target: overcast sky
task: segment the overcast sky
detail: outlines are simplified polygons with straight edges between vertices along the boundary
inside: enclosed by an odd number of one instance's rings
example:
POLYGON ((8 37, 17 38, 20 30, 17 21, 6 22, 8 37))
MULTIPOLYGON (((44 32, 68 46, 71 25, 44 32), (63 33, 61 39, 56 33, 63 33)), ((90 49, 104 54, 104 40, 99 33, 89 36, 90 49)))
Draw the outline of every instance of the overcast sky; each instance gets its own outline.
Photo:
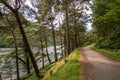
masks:
MULTIPOLYGON (((64 17, 62 13, 58 13, 60 14, 56 15, 56 21, 55 19, 54 24, 56 24, 56 27, 59 27, 59 21, 61 25, 62 23, 62 22, 64 19, 64 17)), ((85 13, 90 16, 90 20, 92 18, 91 14, 93 14, 93 13, 91 9, 88 5, 85 6, 88 6, 88 9, 83 11, 87 12, 85 13)), ((92 29, 92 22, 87 22, 86 24, 87 28, 87 32, 88 31, 92 29)), ((33 8, 33 7, 30 1, 28 0, 26 0, 25 4, 32 8, 33 8)), ((93 6, 93 2, 91 1, 90 2, 93 6)), ((29 20, 31 20, 30 18, 29 20)))

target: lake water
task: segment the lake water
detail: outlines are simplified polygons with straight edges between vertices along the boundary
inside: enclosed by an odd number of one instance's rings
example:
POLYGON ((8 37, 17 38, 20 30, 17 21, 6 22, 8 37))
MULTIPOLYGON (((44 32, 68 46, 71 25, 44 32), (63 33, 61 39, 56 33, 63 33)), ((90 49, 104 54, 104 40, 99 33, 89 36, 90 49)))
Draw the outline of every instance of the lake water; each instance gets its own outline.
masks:
MULTIPOLYGON (((3 54, 8 54, 14 51, 16 49, 12 48, 0 48, 0 55, 3 54)), ((53 63, 54 59, 54 47, 53 46, 49 46, 48 49, 49 55, 50 53, 50 58, 53 63)), ((61 56, 61 46, 56 46, 57 50, 58 58, 62 57, 61 56)), ((0 72, 2 72, 2 67, 4 67, 5 63, 4 64, 4 60, 3 57, 0 61, 0 72)), ((4 75, 7 73, 5 72, 4 72, 5 74, 2 74, 2 77, 6 78, 4 77, 9 77, 7 78, 2 80, 11 80, 10 77, 11 76, 4 75)), ((39 67, 40 69, 42 66, 42 61, 40 58, 38 62, 37 63, 37 64, 39 67)), ((27 73, 22 71, 22 67, 20 67, 20 76, 22 76, 26 74, 27 73)), ((32 49, 32 52, 37 53, 38 52, 38 48, 34 48, 36 47, 30 49, 32 49)), ((48 60, 48 58, 46 57, 44 57, 45 64, 49 63, 48 60)), ((16 77, 15 73, 14 75, 13 73, 12 78, 15 79, 16 77)), ((44 54, 46 54, 46 48, 44 48, 44 54)), ((16 70, 16 68, 14 68, 11 70, 15 72, 16 70)), ((12 63, 15 63, 15 60, 12 60, 12 63)), ((40 57, 39 55, 38 57, 40 57)), ((19 49, 20 49, 20 48, 19 47, 19 49)), ((41 54, 41 53, 40 52, 40 54, 41 54)), ((36 58, 37 58, 37 57, 36 56, 36 58)))

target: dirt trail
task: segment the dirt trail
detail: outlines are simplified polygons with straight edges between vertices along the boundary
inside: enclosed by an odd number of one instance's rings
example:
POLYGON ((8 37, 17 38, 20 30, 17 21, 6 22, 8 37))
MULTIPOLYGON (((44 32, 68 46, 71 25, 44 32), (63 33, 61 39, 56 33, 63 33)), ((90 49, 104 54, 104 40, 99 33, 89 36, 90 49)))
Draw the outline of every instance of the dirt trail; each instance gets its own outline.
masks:
POLYGON ((120 62, 119 62, 115 60, 113 60, 105 56, 104 56, 97 52, 93 50, 89 47, 85 47, 81 49, 82 54, 81 55, 80 62, 82 70, 82 75, 84 76, 84 80, 120 80, 120 62))

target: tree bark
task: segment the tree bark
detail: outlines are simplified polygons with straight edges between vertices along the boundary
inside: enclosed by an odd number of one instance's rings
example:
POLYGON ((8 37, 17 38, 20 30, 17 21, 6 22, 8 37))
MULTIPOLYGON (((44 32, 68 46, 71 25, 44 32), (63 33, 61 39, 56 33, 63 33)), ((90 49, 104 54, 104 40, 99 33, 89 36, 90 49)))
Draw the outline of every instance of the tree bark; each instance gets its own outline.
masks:
POLYGON ((38 67, 36 63, 33 55, 28 42, 27 38, 25 34, 21 20, 19 16, 19 14, 18 9, 13 9, 5 0, 1 0, 1 1, 4 5, 8 7, 8 9, 10 9, 14 14, 16 19, 19 26, 20 31, 22 36, 22 39, 26 49, 28 52, 32 63, 37 77, 40 78, 42 76, 40 76, 38 67))
POLYGON ((52 21, 51 21, 52 33, 53 38, 54 48, 55 57, 55 61, 58 61, 57 53, 56 49, 56 45, 55 34, 54 26, 52 21))
POLYGON ((67 48, 66 39, 66 32, 64 35, 64 54, 65 58, 67 55, 66 52, 67 54, 66 46, 67 48))
POLYGON ((75 8, 75 4, 74 7, 74 31, 75 35, 74 33, 75 44, 75 48, 79 47, 78 46, 77 38, 76 27, 76 15, 75 8))
POLYGON ((12 33, 14 40, 15 47, 16 59, 16 66, 17 76, 17 80, 20 80, 19 71, 19 67, 18 54, 18 48, 16 40, 16 35, 15 37, 13 30, 12 33))
POLYGON ((51 65, 51 61, 49 56, 48 49, 47 41, 45 33, 47 33, 45 31, 45 27, 44 29, 44 35, 45 45, 47 56, 49 62, 51 65))
POLYGON ((29 58, 30 57, 26 56, 27 66, 27 74, 30 74, 30 65, 29 58))
POLYGON ((41 53, 42 61, 42 68, 44 68, 44 54, 43 49, 42 40, 40 38, 41 44, 41 49, 42 53, 41 51, 42 55, 41 53))
POLYGON ((65 0, 66 8, 65 9, 66 21, 66 31, 65 29, 66 33, 65 31, 66 35, 66 45, 67 43, 66 48, 66 54, 69 55, 70 53, 70 40, 69 29, 68 16, 68 0, 65 0))
POLYGON ((0 80, 2 80, 2 77, 0 73, 0 80))
POLYGON ((61 48, 61 52, 63 58, 63 54, 62 43, 62 30, 60 28, 60 38, 61 48))
POLYGON ((7 23, 8 22, 10 26, 9 29, 11 31, 14 41, 15 50, 16 60, 16 66, 17 76, 17 80, 20 80, 19 71, 19 66, 18 55, 18 51, 17 40, 15 35, 13 26, 10 22, 6 14, 7 23))
POLYGON ((30 48, 27 38, 25 34, 21 20, 19 16, 19 11, 18 13, 19 8, 17 8, 13 9, 5 0, 1 0, 1 1, 4 5, 8 7, 8 9, 10 9, 14 14, 16 18, 17 22, 19 26, 20 31, 22 36, 22 39, 26 49, 27 50, 30 57, 32 63, 37 77, 40 78, 42 76, 40 76, 38 67, 36 62, 35 61, 34 57, 30 48))
POLYGON ((20 31, 22 36, 23 42, 27 51, 28 51, 29 57, 30 55, 31 61, 32 63, 36 74, 39 79, 40 77, 39 70, 36 62, 33 55, 28 42, 27 38, 25 34, 21 20, 19 16, 18 11, 17 11, 13 14, 15 14, 16 19, 19 26, 20 31))
POLYGON ((24 62, 27 68, 27 74, 30 74, 30 62, 28 52, 25 47, 23 48, 25 53, 27 54, 25 56, 26 60, 25 58, 26 62, 23 60, 20 61, 24 62))

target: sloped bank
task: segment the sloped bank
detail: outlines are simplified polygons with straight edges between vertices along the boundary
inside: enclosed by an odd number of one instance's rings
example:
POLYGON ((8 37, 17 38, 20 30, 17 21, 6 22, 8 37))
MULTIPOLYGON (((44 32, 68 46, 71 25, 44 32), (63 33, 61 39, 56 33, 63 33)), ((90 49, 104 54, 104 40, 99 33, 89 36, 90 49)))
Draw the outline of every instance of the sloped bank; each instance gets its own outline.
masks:
POLYGON ((75 50, 68 56, 68 57, 61 60, 56 63, 45 75, 43 79, 44 80, 81 80, 81 74, 79 61, 80 57, 80 49, 79 48, 75 50))

